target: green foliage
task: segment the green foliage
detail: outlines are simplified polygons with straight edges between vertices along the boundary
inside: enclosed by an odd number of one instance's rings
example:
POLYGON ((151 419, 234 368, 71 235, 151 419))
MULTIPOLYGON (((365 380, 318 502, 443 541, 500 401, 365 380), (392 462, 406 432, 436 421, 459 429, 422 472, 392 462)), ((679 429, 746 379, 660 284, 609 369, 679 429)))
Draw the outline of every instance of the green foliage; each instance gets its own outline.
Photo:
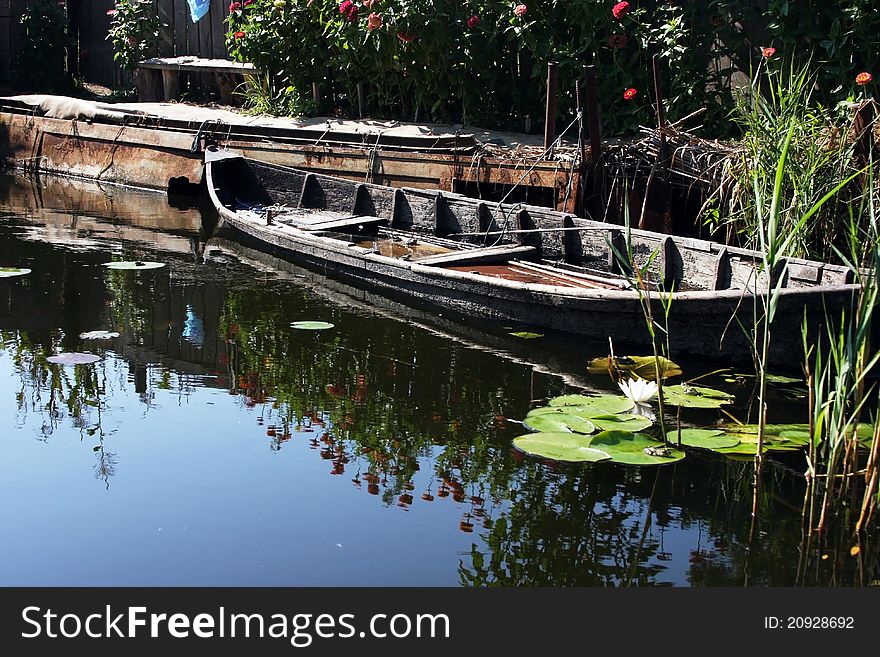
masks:
POLYGON ((17 86, 44 91, 66 90, 72 85, 66 70, 66 57, 68 42, 66 10, 54 0, 36 0, 28 3, 18 20, 19 28, 16 38, 15 74, 14 79, 17 86))
MULTIPOLYGON (((316 109, 354 116, 358 111, 358 84, 365 111, 372 116, 429 119, 521 128, 528 116, 537 124, 542 115, 547 61, 559 62, 560 114, 571 114, 574 108, 574 82, 582 76, 582 64, 593 63, 599 68, 600 96, 608 109, 603 116, 606 129, 617 134, 650 119, 650 58, 656 52, 662 57, 670 89, 684 90, 671 98, 676 118, 728 94, 730 66, 718 64, 733 52, 726 44, 738 43, 734 26, 740 18, 739 3, 716 1, 679 7, 663 5, 649 12, 648 3, 632 2, 632 11, 616 20, 607 1, 591 0, 529 4, 527 13, 516 17, 513 4, 481 0, 464 5, 448 0, 385 0, 341 6, 336 0, 255 0, 230 4, 227 38, 231 56, 271 72, 265 96, 274 100, 296 92, 300 98, 311 96, 313 82, 332 106, 316 109), (634 100, 622 99, 627 88, 638 90, 634 100), (705 44, 712 44, 712 70, 706 66, 711 53, 705 44), (469 17, 478 16, 479 22, 468 25, 469 17)), ((722 106, 714 106, 714 114, 721 122, 722 106)))
POLYGON ((153 0, 118 0, 115 5, 108 13, 111 17, 111 25, 107 38, 112 41, 114 52, 114 60, 119 62, 126 69, 134 71, 137 63, 144 60, 158 55, 159 44, 162 39, 164 31, 168 26, 160 20, 153 0))

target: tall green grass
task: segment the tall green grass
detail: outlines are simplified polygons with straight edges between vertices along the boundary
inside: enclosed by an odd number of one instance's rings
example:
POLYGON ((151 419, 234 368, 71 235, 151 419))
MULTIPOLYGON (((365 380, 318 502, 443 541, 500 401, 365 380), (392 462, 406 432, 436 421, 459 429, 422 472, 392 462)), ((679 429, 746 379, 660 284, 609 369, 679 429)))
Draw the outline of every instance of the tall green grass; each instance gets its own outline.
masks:
POLYGON ((785 205, 779 208, 777 231, 792 238, 787 250, 791 256, 811 256, 823 260, 833 257, 839 236, 845 235, 847 229, 846 206, 857 191, 848 189, 820 203, 828 194, 859 169, 854 155, 858 145, 852 130, 853 107, 825 108, 813 101, 814 80, 807 67, 798 69, 791 65, 775 69, 759 68, 748 86, 738 92, 732 118, 744 130, 741 146, 724 164, 722 183, 712 200, 719 208, 718 218, 711 218, 709 227, 715 235, 750 248, 761 249, 762 222, 774 197, 785 205), (784 155, 785 175, 777 195, 777 166, 784 155), (806 223, 799 220, 818 204, 819 208, 806 223))

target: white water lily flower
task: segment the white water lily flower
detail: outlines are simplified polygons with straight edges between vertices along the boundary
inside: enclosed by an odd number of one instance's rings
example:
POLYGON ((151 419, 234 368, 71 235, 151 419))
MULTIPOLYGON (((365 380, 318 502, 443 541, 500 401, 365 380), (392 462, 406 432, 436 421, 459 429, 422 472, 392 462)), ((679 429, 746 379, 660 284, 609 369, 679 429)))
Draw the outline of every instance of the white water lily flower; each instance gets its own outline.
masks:
POLYGON ((632 413, 630 414, 642 416, 652 421, 652 422, 656 420, 656 415, 650 405, 646 403, 635 403, 634 408, 628 412, 632 413))
POLYGON ((648 401, 658 394, 658 385, 654 382, 645 380, 637 377, 632 379, 618 381, 618 384, 624 395, 636 404, 640 404, 648 401))

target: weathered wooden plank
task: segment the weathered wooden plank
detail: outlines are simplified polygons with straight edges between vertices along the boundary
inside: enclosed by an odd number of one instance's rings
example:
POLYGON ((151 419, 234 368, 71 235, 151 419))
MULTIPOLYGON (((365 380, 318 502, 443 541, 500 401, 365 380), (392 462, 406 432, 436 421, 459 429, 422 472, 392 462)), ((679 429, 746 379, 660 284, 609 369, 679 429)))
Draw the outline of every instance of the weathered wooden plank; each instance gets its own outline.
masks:
POLYGON ((181 56, 183 57, 171 57, 151 58, 139 63, 139 68, 182 71, 187 72, 214 73, 219 72, 229 72, 246 74, 259 73, 253 64, 203 57, 181 56))
POLYGON ((481 264, 486 264, 496 262, 505 262, 513 258, 531 256, 537 254, 537 248, 530 246, 499 246, 476 249, 471 249, 466 251, 446 254, 439 254, 417 259, 418 264, 433 266, 444 266, 453 265, 457 266, 481 264))
POLYGON ((339 229, 361 226, 364 227, 388 222, 385 218, 370 216, 353 216, 340 219, 307 224, 298 226, 300 229, 310 231, 331 231, 339 229))
POLYGON ((226 4, 221 0, 214 0, 211 5, 210 18, 210 27, 212 35, 212 47, 210 55, 215 58, 226 58, 226 53, 225 36, 226 28, 224 20, 228 10, 226 4))
POLYGON ((173 0, 156 0, 156 8, 160 22, 169 25, 168 29, 162 33, 162 38, 159 45, 159 55, 164 57, 173 55, 175 46, 174 37, 173 15, 174 9, 173 4, 173 0))
POLYGON ((173 4, 172 21, 170 25, 174 32, 175 55, 180 56, 186 54, 187 50, 187 21, 189 20, 186 0, 172 0, 173 4))

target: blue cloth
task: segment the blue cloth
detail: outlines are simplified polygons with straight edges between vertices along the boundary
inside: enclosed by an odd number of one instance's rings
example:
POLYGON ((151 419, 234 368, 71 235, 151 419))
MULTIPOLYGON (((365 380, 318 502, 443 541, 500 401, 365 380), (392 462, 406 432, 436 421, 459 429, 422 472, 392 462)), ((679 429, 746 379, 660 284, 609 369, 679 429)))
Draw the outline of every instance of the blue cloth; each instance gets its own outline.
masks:
POLYGON ((195 23, 207 14, 209 10, 211 0, 187 0, 191 15, 192 21, 195 23))

